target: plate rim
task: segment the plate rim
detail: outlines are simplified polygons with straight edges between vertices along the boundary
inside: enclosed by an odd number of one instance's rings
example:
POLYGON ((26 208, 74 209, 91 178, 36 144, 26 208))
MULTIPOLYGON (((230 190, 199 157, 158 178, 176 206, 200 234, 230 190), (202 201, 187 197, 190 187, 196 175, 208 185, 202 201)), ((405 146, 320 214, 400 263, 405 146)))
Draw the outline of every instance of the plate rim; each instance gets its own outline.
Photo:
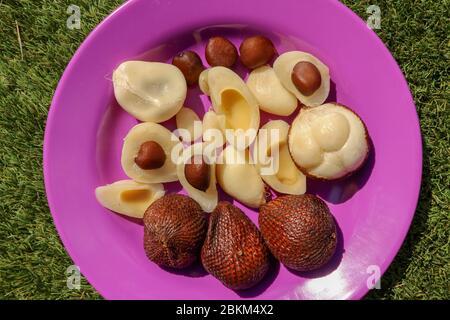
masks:
MULTIPOLYGON (((62 225, 56 213, 56 208, 52 205, 53 199, 52 192, 49 181, 49 166, 50 168, 49 147, 50 132, 55 120, 55 109, 62 94, 63 88, 66 81, 83 52, 95 38, 95 34, 107 27, 111 20, 120 14, 124 14, 127 8, 135 5, 144 0, 128 0, 116 8, 91 30, 76 50, 66 67, 56 87, 53 97, 51 101, 45 126, 43 145, 43 169, 44 183, 47 201, 57 233, 60 238, 65 250, 74 263, 78 265, 79 258, 70 245, 70 241, 64 234, 62 225)), ((394 260, 406 238, 408 232, 410 228, 419 202, 423 170, 423 141, 421 132, 420 121, 416 106, 410 89, 404 74, 396 60, 384 43, 373 30, 369 28, 361 18, 349 8, 339 1, 333 0, 325 0, 330 6, 334 6, 348 16, 347 19, 351 19, 365 29, 366 36, 371 38, 371 41, 375 41, 387 58, 393 62, 395 71, 401 80, 402 90, 406 90, 407 104, 414 108, 415 120, 413 124, 417 129, 415 138, 418 144, 418 159, 420 162, 414 184, 414 196, 409 204, 410 209, 408 218, 405 215, 405 222, 402 227, 398 232, 395 243, 392 244, 393 250, 386 254, 386 258, 380 266, 381 272, 380 280, 394 260)), ((101 286, 96 286, 95 276, 91 277, 90 272, 83 272, 84 277, 101 296, 106 299, 111 299, 109 293, 102 290, 101 286)), ((363 285, 352 291, 348 298, 353 300, 362 298, 367 294, 370 289, 363 285)))

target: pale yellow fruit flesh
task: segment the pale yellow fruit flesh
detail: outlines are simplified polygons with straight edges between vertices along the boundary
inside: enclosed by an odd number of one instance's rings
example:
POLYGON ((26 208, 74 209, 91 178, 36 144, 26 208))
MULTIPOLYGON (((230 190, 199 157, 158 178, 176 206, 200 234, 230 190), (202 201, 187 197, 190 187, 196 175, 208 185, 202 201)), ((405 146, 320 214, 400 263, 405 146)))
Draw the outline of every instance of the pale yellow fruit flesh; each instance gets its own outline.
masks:
POLYGON ((221 146, 225 143, 225 138, 224 134, 225 126, 225 115, 217 115, 213 110, 209 110, 204 114, 202 124, 202 128, 203 132, 202 136, 203 138, 204 144, 214 143, 215 147, 217 148, 221 146))
POLYGON ((337 179, 344 176, 360 167, 362 163, 366 158, 369 148, 367 140, 367 133, 364 125, 358 116, 349 109, 337 104, 329 103, 313 108, 306 108, 302 109, 296 119, 293 120, 289 138, 289 147, 292 157, 297 164, 309 175, 325 179, 337 179))
POLYGON ((191 142, 196 140, 200 138, 202 134, 201 123, 200 119, 196 113, 192 109, 184 107, 176 114, 176 120, 177 128, 186 130, 188 134, 186 137, 182 137, 184 142, 191 142), (199 126, 199 130, 195 130, 195 125, 199 126))
POLYGON ((177 167, 177 172, 178 178, 181 184, 191 198, 195 200, 202 208, 206 212, 212 212, 216 206, 218 202, 218 195, 216 183, 216 167, 214 162, 212 158, 207 158, 208 156, 204 151, 204 144, 200 143, 195 144, 190 146, 184 150, 182 157, 183 157, 183 161, 180 162, 177 167), (187 180, 185 174, 185 163, 191 159, 191 157, 196 155, 203 155, 204 159, 209 159, 210 171, 210 182, 208 188, 204 191, 194 188, 187 180))
POLYGON ((127 176, 136 181, 144 183, 156 183, 169 182, 178 180, 176 172, 176 163, 172 161, 172 152, 182 149, 179 139, 172 133, 162 125, 151 122, 144 122, 133 127, 128 133, 124 140, 122 151, 121 161, 122 167, 127 176), (157 169, 145 170, 140 168, 135 162, 135 158, 139 151, 141 145, 147 141, 154 141, 158 143, 164 151, 166 156, 166 160, 163 166, 157 169))
POLYGON ((306 178, 302 172, 296 166, 291 157, 287 143, 288 139, 289 126, 285 121, 279 120, 272 120, 262 127, 258 136, 257 147, 254 151, 254 158, 262 178, 270 187, 279 192, 287 194, 303 194, 306 190, 306 178), (276 173, 272 170, 266 171, 264 169, 266 163, 268 163, 266 159, 262 159, 263 153, 271 157, 275 164, 276 173), (274 132, 278 133, 278 138, 272 135, 274 132), (267 143, 263 143, 262 139, 267 139, 267 143))
POLYGON ((221 93, 222 101, 222 111, 225 116, 226 122, 226 128, 235 130, 240 129, 246 130, 250 128, 251 107, 245 99, 240 92, 234 89, 226 89, 221 93))
POLYGON ((117 213, 136 218, 142 218, 147 208, 156 200, 162 197, 165 193, 164 189, 162 184, 144 184, 136 182, 132 180, 121 180, 108 185, 97 187, 95 191, 96 197, 99 203, 106 208, 117 213))
POLYGON ((236 145, 238 141, 244 141, 247 147, 254 141, 259 126, 260 120, 259 108, 256 100, 243 80, 234 72, 228 68, 220 67, 209 68, 206 74, 208 91, 210 95, 213 108, 217 115, 225 115, 225 127, 233 131, 233 137, 228 138, 230 143, 236 145))
POLYGON ((223 150, 221 163, 217 163, 216 168, 217 180, 222 189, 228 194, 242 203, 252 208, 256 208, 265 203, 265 191, 264 184, 255 166, 249 162, 249 158, 248 151, 237 151, 231 144, 223 150))
POLYGON ((321 61, 319 59, 308 53, 299 51, 290 51, 282 54, 274 61, 273 68, 280 81, 285 88, 297 97, 298 100, 303 104, 307 106, 313 107, 321 105, 328 97, 330 90, 330 79, 329 68, 321 61), (306 96, 299 91, 294 84, 291 79, 292 72, 296 64, 302 61, 309 62, 315 65, 319 71, 321 76, 321 85, 312 95, 306 96))
POLYGON ((282 184, 291 185, 295 184, 299 177, 300 173, 297 168, 293 162, 289 153, 288 147, 286 143, 280 144, 279 157, 279 168, 276 176, 282 184))
POLYGON ((174 66, 170 64, 156 62, 134 61, 126 61, 119 65, 113 73, 113 86, 116 99, 120 106, 126 111, 139 120, 144 121, 161 122, 167 120, 176 114, 182 106, 186 97, 187 87, 184 77, 180 70, 174 66))
POLYGON ((297 98, 290 92, 284 88, 274 71, 270 66, 263 66, 251 71, 247 80, 247 85, 256 99, 261 110, 277 115, 283 116, 287 116, 294 112, 297 107, 297 98))

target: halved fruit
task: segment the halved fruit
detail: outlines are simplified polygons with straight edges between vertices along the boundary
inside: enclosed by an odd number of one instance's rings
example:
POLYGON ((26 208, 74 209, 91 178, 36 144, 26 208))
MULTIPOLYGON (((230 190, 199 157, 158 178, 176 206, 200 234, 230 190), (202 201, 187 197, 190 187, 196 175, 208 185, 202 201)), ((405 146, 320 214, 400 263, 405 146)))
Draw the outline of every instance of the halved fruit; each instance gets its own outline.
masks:
POLYGON ((113 79, 114 93, 117 101, 122 108, 139 120, 143 121, 162 122, 167 120, 174 116, 181 108, 185 100, 187 91, 187 87, 185 79, 181 71, 176 67, 170 64, 155 62, 133 61, 126 61, 119 65, 117 69, 113 72, 113 79))
POLYGON ((110 210, 121 214, 136 218, 142 218, 147 208, 156 200, 164 196, 165 192, 162 184, 145 184, 136 182, 132 180, 121 180, 110 184, 98 187, 97 187, 95 191, 96 198, 101 205, 110 210))
POLYGON ((253 151, 253 157, 262 179, 271 187, 280 193, 297 195, 305 193, 306 189, 306 176, 297 168, 290 155, 288 147, 288 138, 289 126, 285 121, 279 120, 272 120, 267 123, 260 129, 255 147, 253 151))
POLYGON ((191 108, 182 107, 176 116, 176 120, 177 128, 186 130, 186 136, 182 135, 181 137, 184 142, 190 142, 198 140, 202 135, 202 123, 197 115, 191 108))
POLYGON ((357 114, 347 107, 334 103, 329 103, 313 108, 302 108, 299 114, 292 123, 289 135, 289 148, 292 158, 299 168, 308 176, 322 179, 331 180, 340 178, 350 174, 360 168, 368 157, 369 149, 369 136, 366 128, 363 122, 357 114))
POLYGON ((246 205, 253 208, 257 208, 266 202, 265 193, 265 185, 258 172, 257 168, 251 163, 248 149, 244 150, 238 150, 231 145, 228 145, 223 151, 216 165, 217 180, 222 189, 231 196, 246 205))
MULTIPOLYGON (((177 137, 163 126, 152 122, 146 122, 134 126, 128 133, 124 140, 121 161, 122 167, 128 177, 139 182, 146 183, 156 183, 177 181, 176 166, 177 158, 182 150, 182 146, 177 137), (157 158, 159 166, 153 166, 153 169, 144 169, 141 164, 140 157, 142 155, 147 158, 157 158), (160 147, 158 148, 153 148, 148 151, 143 148, 150 144, 160 147)), ((153 161, 145 161, 151 163, 153 161)), ((153 160, 151 159, 143 159, 146 160, 153 160)))
POLYGON ((291 51, 282 54, 274 61, 273 68, 278 77, 285 88, 296 96, 300 102, 307 106, 313 107, 321 105, 328 97, 330 89, 330 77, 328 67, 318 59, 309 53, 298 51, 291 51), (293 81, 293 72, 295 75, 296 82, 293 81))
POLYGON ((259 127, 260 119, 259 108, 257 102, 243 80, 236 73, 229 69, 224 67, 212 67, 206 73, 208 91, 210 95, 214 111, 219 115, 225 115, 225 129, 231 129, 233 133, 230 137, 226 136, 227 140, 231 143, 235 145, 242 141, 247 146, 251 144, 254 140, 259 127))
POLYGON ((283 116, 287 116, 294 112, 297 107, 298 102, 296 96, 284 88, 274 71, 270 66, 262 66, 252 71, 249 75, 247 81, 247 85, 257 101, 261 110, 273 114, 283 116))
POLYGON ((179 181, 190 197, 196 201, 202 208, 205 212, 209 212, 213 211, 217 204, 218 200, 218 196, 216 184, 216 169, 214 159, 209 158, 204 152, 204 145, 201 143, 196 143, 183 150, 182 160, 177 167, 177 173, 179 181))

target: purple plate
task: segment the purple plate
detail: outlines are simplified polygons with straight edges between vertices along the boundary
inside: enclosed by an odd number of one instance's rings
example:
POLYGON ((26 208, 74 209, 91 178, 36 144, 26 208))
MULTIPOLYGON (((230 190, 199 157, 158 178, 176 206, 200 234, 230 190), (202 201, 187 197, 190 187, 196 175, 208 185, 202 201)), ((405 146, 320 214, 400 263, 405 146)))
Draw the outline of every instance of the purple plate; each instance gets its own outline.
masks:
MULTIPOLYGON (((385 271, 401 246, 414 214, 420 186, 422 161, 421 138, 417 114, 406 82, 397 64, 379 38, 353 13, 338 1, 279 0, 275 3, 271 0, 237 0, 153 1, 138 0, 127 2, 102 22, 82 44, 67 67, 55 93, 47 122, 44 145, 44 169, 47 197, 56 227, 67 251, 89 281, 106 299, 233 299, 237 298, 282 299, 358 299, 366 294, 376 275, 385 271), (120 62, 131 59, 142 59, 168 61, 177 52, 189 48, 203 55, 205 41, 212 35, 226 35, 238 45, 244 36, 256 33, 265 34, 273 40, 279 52, 295 49, 307 51, 316 55, 329 66, 333 83, 330 98, 353 108, 366 123, 374 146, 368 162, 358 174, 337 183, 308 182, 308 192, 315 193, 327 201, 339 226, 340 245, 333 261, 321 270, 311 273, 296 273, 275 262, 264 282, 251 290, 238 292, 227 289, 198 265, 179 273, 167 271, 148 261, 142 246, 143 228, 141 224, 108 211, 97 203, 93 192, 96 187, 125 177, 120 165, 122 140, 130 128, 138 122, 116 104, 112 91, 111 74, 120 62)), ((201 114, 209 105, 208 99, 199 96, 199 90, 190 89, 187 104, 201 114)), ((257 212, 240 206, 253 221, 257 222, 257 212)), ((169 191, 182 191, 178 182, 166 185, 169 191)), ((174 120, 166 122, 168 128, 174 128, 174 120)), ((264 121, 275 117, 263 114, 264 121)), ((237 67, 238 72, 245 76, 243 68, 237 67)))

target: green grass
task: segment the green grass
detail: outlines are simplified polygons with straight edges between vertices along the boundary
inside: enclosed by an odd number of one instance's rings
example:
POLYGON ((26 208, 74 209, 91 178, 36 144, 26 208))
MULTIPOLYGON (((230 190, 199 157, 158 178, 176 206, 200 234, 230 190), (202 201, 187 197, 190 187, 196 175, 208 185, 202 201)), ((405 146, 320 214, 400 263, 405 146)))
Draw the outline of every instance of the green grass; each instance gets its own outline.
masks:
MULTIPOLYGON (((0 299, 95 299, 101 296, 83 279, 80 290, 67 290, 65 269, 72 263, 65 251, 54 228, 45 197, 42 172, 42 145, 44 128, 49 105, 56 85, 67 63, 81 42, 92 29, 97 24, 121 2, 108 0, 86 1, 73 0, 67 1, 0 0, 0 230, 0 299), (72 3, 81 6, 82 18, 81 30, 66 29, 67 7, 72 3), (22 52, 19 44, 16 23, 20 33, 22 52)), ((419 205, 408 236, 395 260, 382 279, 381 290, 373 290, 366 298, 375 299, 450 299, 450 257, 449 253, 450 207, 450 179, 449 175, 450 141, 449 41, 450 27, 449 19, 450 5, 449 0, 433 1, 404 0, 386 1, 343 1, 365 20, 369 17, 365 10, 370 3, 380 5, 382 17, 381 29, 376 31, 397 59, 410 85, 420 117, 424 143, 424 175, 419 205)))

